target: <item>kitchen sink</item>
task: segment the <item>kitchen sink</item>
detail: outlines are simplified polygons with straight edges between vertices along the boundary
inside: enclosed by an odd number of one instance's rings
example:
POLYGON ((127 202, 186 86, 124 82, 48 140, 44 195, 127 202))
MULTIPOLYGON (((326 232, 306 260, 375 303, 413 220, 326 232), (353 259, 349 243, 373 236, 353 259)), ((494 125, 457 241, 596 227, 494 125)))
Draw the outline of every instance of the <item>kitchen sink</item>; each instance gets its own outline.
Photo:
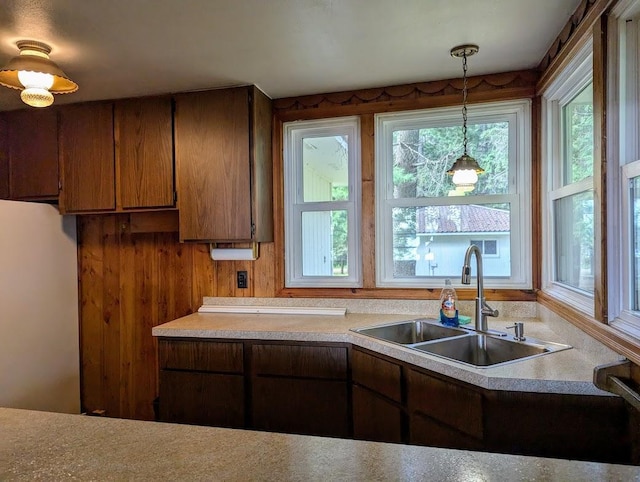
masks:
POLYGON ((422 352, 465 364, 477 368, 486 368, 528 359, 571 348, 571 346, 552 342, 548 342, 529 337, 521 341, 510 335, 500 336, 481 334, 472 329, 448 327, 442 325, 438 320, 421 318, 417 319, 352 329, 354 332, 401 345, 422 352))
POLYGON ((435 343, 427 343, 415 345, 411 348, 434 355, 464 363, 476 367, 488 367, 531 358, 571 348, 571 346, 567 345, 542 341, 530 338, 525 342, 478 334, 471 334, 468 336, 448 339, 439 341, 435 343))
POLYGON ((354 329, 352 331, 387 341, 404 345, 408 345, 447 338, 469 334, 467 330, 443 326, 438 320, 425 318, 386 324, 354 329))

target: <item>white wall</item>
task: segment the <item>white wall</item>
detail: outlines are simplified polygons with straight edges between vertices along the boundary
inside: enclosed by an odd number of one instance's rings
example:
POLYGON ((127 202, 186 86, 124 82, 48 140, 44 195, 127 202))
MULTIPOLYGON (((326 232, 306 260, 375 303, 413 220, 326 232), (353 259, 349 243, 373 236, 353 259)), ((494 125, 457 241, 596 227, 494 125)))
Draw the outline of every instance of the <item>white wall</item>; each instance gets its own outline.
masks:
POLYGON ((0 201, 0 406, 72 413, 80 413, 79 378, 79 349, 76 228, 74 217, 62 217, 54 207, 44 204, 0 201))

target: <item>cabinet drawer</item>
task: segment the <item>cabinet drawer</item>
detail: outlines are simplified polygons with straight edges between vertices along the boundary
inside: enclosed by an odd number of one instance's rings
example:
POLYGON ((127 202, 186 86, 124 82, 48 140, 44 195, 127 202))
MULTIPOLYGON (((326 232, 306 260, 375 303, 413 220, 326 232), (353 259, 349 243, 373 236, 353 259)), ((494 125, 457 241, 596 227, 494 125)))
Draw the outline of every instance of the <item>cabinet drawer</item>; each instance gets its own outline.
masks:
POLYGON ((183 340, 161 340, 159 342, 159 363, 161 369, 193 370, 226 373, 243 373, 243 347, 242 343, 183 340))
POLYGON ((347 347, 320 346, 273 345, 252 345, 252 371, 254 375, 268 375, 302 377, 335 379, 342 380, 347 378, 347 347))
POLYGON ((411 369, 408 374, 408 408, 413 420, 416 413, 422 414, 433 420, 479 439, 483 439, 483 417, 482 394, 450 381, 445 381, 411 369))
POLYGON ((402 402, 402 397, 401 382, 402 368, 400 365, 382 359, 353 348, 352 355, 352 376, 353 382, 366 387, 397 402, 402 402))

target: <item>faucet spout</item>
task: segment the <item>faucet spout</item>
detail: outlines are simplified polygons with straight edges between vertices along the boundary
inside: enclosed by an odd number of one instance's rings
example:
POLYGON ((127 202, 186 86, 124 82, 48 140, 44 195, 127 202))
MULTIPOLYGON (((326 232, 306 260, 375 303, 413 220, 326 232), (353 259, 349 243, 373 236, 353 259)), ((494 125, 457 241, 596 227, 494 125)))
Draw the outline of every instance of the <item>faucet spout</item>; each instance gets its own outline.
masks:
POLYGON ((471 284, 471 258, 474 253, 476 260, 477 282, 477 295, 475 301, 475 321, 476 331, 481 332, 488 332, 487 316, 497 317, 499 313, 498 310, 493 310, 486 302, 484 295, 483 280, 482 257, 480 249, 475 245, 470 245, 465 254, 462 272, 461 283, 467 285, 471 284))

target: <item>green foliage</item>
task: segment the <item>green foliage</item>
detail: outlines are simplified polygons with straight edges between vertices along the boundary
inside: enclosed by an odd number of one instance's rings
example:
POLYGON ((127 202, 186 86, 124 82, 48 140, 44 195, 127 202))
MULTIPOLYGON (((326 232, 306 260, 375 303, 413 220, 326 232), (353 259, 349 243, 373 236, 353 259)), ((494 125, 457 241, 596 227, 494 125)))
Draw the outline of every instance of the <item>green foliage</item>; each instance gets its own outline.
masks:
MULTIPOLYGON (((341 275, 345 275, 345 269, 348 263, 348 223, 346 210, 335 210, 331 212, 332 234, 332 254, 334 271, 338 268, 341 275)), ((348 199, 348 186, 332 186, 332 199, 348 199)))

